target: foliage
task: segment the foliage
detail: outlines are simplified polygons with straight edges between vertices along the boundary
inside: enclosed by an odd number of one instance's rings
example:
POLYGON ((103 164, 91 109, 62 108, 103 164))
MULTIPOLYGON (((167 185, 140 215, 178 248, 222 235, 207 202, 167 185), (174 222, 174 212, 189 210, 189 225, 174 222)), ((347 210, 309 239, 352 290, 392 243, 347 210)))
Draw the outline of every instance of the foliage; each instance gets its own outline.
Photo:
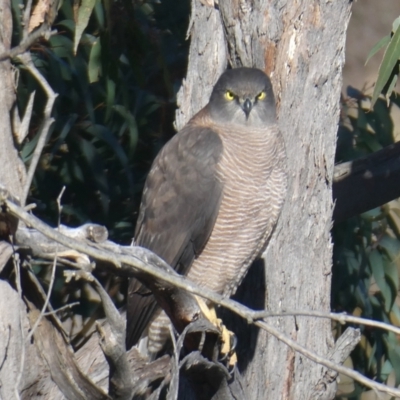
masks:
MULTIPOLYGON (((334 226, 332 233, 334 242, 334 260, 332 294, 332 308, 337 311, 346 311, 355 315, 389 323, 400 326, 399 274, 400 270, 400 201, 396 200, 388 204, 334 226)), ((343 100, 343 110, 341 124, 338 134, 336 162, 348 161, 374 152, 394 142, 393 132, 394 128, 391 116, 391 108, 400 106, 398 95, 394 91, 398 76, 400 53, 400 17, 394 21, 391 34, 384 37, 370 51, 367 61, 382 48, 386 47, 372 96, 368 96, 350 87, 348 93, 349 97, 343 100), (386 103, 379 95, 384 94, 386 103)), ((386 382, 396 386, 400 384, 400 347, 399 339, 396 335, 376 329, 362 328, 362 340, 352 356, 352 362, 355 369, 380 382, 386 382)), ((356 399, 363 398, 363 388, 356 384, 346 394, 346 398, 356 399)), ((339 327, 338 335, 343 330, 339 327)))
POLYGON ((382 48, 386 46, 385 52, 379 69, 377 81, 375 85, 371 101, 371 107, 373 107, 379 96, 383 92, 388 102, 395 87, 398 78, 399 72, 400 46, 400 29, 398 29, 400 22, 400 16, 393 23, 391 34, 384 37, 372 48, 368 56, 367 61, 382 48))
MULTIPOLYGON (((41 217, 54 223, 56 214, 55 200, 64 184, 67 188, 63 200, 63 221, 69 225, 93 221, 107 226, 113 238, 126 243, 131 240, 143 182, 152 160, 160 147, 173 133, 172 125, 175 96, 184 72, 187 48, 182 27, 187 22, 188 9, 185 3, 176 8, 171 0, 158 5, 151 1, 139 2, 86 0, 76 9, 71 1, 63 1, 53 28, 58 32, 47 41, 42 41, 31 50, 34 63, 58 95, 53 114, 55 122, 36 174, 30 200, 37 203, 41 217)), ((35 104, 29 137, 20 150, 23 160, 29 164, 37 139, 37 127, 40 121, 45 99, 31 75, 21 68, 18 84, 18 103, 20 114, 25 109, 29 94, 34 90, 39 90, 35 104)), ((21 26, 19 0, 14 0, 13 7, 17 27, 21 26)), ((21 29, 15 31, 14 42, 18 43, 21 38, 21 29)))
MULTIPOLYGON (((42 40, 31 49, 33 62, 58 96, 53 111, 54 122, 36 172, 28 201, 37 204, 35 214, 54 225, 58 219, 56 200, 62 187, 66 187, 62 200, 61 223, 71 226, 92 221, 106 226, 113 241, 126 244, 131 242, 143 184, 151 163, 162 144, 172 136, 176 93, 185 71, 188 47, 185 37, 189 14, 189 1, 177 3, 171 0, 165 0, 161 3, 154 0, 135 1, 123 0, 83 0, 81 4, 70 1, 63 1, 52 29, 56 32, 47 40, 42 40)), ((99 314, 99 298, 87 283, 76 282, 66 285, 59 267, 51 301, 54 308, 79 300, 80 305, 65 313, 63 320, 72 315, 71 333, 78 333, 72 343, 78 344, 99 314)), ((17 63, 17 98, 19 114, 23 115, 31 93, 36 90, 36 95, 28 137, 19 149, 24 163, 29 164, 34 152, 46 98, 36 80, 17 63)), ((14 24, 13 45, 18 45, 22 38, 23 0, 12 0, 14 24)), ((108 276, 100 276, 101 281, 119 305, 123 304, 125 290, 119 280, 108 276)), ((46 288, 50 279, 50 268, 47 262, 33 260, 33 269, 46 288)))
MULTIPOLYGON (((385 322, 400 326, 399 274, 400 270, 400 202, 394 201, 388 204, 336 225, 332 230, 334 245, 332 300, 332 309, 338 312, 345 311, 354 315, 385 322)), ((398 106, 398 100, 393 95, 391 104, 388 108, 384 99, 378 99, 370 112, 372 98, 351 88, 348 92, 350 97, 343 99, 341 124, 339 129, 336 161, 341 162, 351 160, 374 152, 393 143, 393 123, 391 117, 391 109, 398 106)), ((369 377, 381 382, 387 382, 390 375, 396 385, 400 384, 400 351, 399 340, 396 335, 373 328, 361 327, 362 339, 352 356, 354 368, 369 377)), ((346 398, 359 399, 363 389, 357 384, 347 393, 346 398)), ((338 326, 338 336, 343 331, 343 327, 338 326)))

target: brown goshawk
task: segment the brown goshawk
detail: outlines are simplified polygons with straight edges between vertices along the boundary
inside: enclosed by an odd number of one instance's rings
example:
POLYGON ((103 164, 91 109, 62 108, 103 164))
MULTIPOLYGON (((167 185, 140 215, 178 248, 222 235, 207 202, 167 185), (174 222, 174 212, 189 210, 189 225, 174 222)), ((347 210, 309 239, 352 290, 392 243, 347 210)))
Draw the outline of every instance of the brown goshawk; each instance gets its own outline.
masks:
MULTIPOLYGON (((270 80, 262 71, 254 68, 239 68, 226 71, 221 75, 212 92, 209 103, 188 122, 163 148, 155 159, 145 184, 135 235, 135 244, 150 249, 181 274, 187 275, 193 281, 226 296, 233 294, 242 280, 253 260, 263 252, 276 224, 286 192, 286 158, 284 142, 277 125, 274 94, 270 80)), ((145 332, 148 338, 147 348, 150 353, 156 353, 161 349, 169 335, 167 316, 157 305, 149 290, 138 281, 131 279, 128 292, 127 325, 127 349, 136 344, 145 332)))

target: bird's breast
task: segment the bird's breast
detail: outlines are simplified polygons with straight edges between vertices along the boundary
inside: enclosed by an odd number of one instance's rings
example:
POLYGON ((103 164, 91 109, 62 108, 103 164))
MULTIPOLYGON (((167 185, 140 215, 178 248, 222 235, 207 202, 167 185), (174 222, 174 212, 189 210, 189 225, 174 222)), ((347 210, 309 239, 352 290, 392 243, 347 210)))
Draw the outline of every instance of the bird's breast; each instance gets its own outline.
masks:
POLYGON ((285 190, 285 173, 283 165, 284 152, 280 142, 281 138, 278 131, 257 135, 238 136, 230 135, 222 135, 223 151, 218 167, 218 178, 223 182, 223 196, 216 222, 210 237, 203 251, 193 264, 188 276, 197 282, 218 292, 230 295, 235 291, 252 261, 256 258, 269 237, 278 217, 283 198, 279 193, 285 190), (278 189, 281 184, 282 190, 278 189))

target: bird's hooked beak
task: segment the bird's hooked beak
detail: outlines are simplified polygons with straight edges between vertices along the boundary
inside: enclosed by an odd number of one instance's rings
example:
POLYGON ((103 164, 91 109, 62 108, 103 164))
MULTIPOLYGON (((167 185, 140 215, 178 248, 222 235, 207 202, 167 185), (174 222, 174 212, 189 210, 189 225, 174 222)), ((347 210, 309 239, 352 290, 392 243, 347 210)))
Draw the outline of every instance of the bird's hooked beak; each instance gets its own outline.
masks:
POLYGON ((248 98, 247 98, 242 102, 241 103, 241 108, 242 108, 246 115, 246 119, 248 119, 248 117, 253 106, 253 105, 252 101, 248 98))

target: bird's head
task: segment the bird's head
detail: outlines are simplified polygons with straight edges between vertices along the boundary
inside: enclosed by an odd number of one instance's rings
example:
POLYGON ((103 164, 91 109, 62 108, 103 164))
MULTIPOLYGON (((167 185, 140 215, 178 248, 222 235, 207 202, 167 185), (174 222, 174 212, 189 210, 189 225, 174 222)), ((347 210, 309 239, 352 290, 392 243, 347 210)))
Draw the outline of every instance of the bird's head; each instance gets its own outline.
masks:
POLYGON ((270 79, 260 69, 243 67, 225 71, 218 80, 211 95, 208 107, 211 116, 216 122, 226 124, 236 124, 257 127, 264 127, 276 123, 276 111, 274 95, 270 79))

